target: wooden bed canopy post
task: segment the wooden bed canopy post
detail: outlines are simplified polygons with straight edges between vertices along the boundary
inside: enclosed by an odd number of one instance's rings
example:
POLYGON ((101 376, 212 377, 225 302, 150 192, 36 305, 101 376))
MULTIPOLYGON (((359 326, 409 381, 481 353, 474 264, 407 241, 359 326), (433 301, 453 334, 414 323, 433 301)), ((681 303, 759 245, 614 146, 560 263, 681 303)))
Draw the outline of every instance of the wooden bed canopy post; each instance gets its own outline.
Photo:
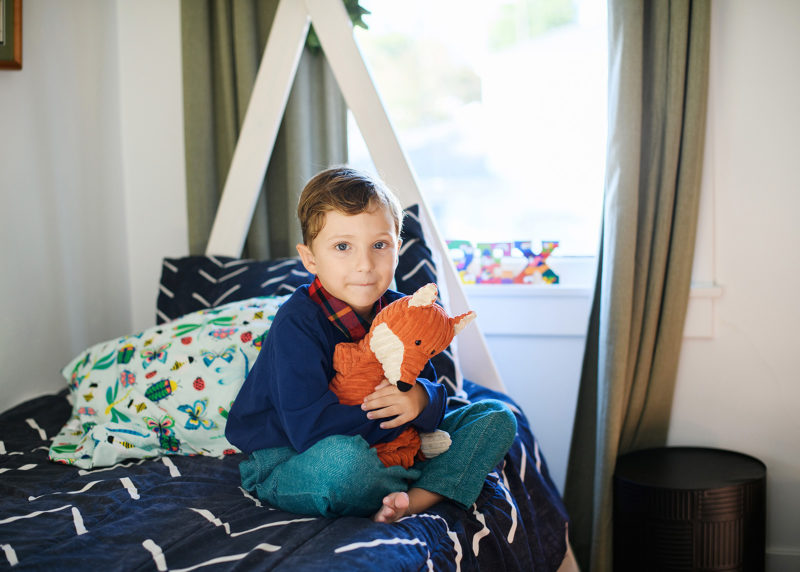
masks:
MULTIPOLYGON (((206 250, 207 254, 234 256, 241 254, 306 38, 311 21, 348 107, 353 114, 378 172, 387 185, 397 194, 403 206, 419 203, 422 226, 437 263, 443 299, 451 313, 461 313, 469 310, 465 293, 454 267, 449 261, 447 247, 422 196, 413 171, 402 149, 355 40, 349 17, 342 2, 327 0, 280 0, 259 69, 206 250)), ((506 391, 480 328, 472 326, 465 329, 458 337, 458 359, 465 377, 492 389, 506 391)))

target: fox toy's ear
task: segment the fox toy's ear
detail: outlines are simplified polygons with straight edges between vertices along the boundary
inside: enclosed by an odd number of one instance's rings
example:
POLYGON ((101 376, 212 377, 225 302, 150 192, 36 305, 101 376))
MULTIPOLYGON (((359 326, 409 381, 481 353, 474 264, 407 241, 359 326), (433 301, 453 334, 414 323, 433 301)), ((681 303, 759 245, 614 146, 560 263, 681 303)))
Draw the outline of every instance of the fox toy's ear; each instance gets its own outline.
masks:
POLYGON ((437 287, 435 283, 428 283, 420 288, 412 295, 408 305, 409 307, 428 306, 432 305, 435 302, 438 291, 437 287))
POLYGON ((466 326, 476 318, 476 314, 474 311, 470 311, 454 318, 454 335, 458 335, 466 326))

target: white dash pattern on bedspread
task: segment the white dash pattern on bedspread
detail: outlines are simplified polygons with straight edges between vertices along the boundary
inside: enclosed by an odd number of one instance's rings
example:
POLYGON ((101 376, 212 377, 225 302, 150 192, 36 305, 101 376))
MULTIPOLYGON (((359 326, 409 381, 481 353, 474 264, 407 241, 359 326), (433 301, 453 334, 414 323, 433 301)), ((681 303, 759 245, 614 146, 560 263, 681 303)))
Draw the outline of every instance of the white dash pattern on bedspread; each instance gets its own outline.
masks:
POLYGON ((73 505, 66 505, 53 509, 39 511, 35 511, 24 515, 13 516, 0 520, 0 525, 10 523, 19 520, 23 519, 34 518, 43 514, 57 512, 71 507, 73 505))
MULTIPOLYGON (((14 456, 17 455, 24 455, 27 453, 22 451, 7 451, 4 441, 0 440, 0 455, 14 456)), ((32 449, 27 452, 34 452, 42 449, 48 452, 49 448, 48 446, 40 446, 32 449)))
POLYGON ((137 501, 140 497, 137 489, 129 477, 121 477, 120 481, 131 497, 133 499, 137 501))
POLYGON ((506 468, 506 462, 504 461, 501 475, 503 479, 498 479, 498 486, 503 490, 506 500, 510 507, 511 520, 512 520, 507 537, 508 544, 513 544, 518 523, 518 508, 514 502, 508 485, 508 481, 505 470, 506 468))
POLYGON ((21 471, 27 471, 32 469, 39 465, 34 463, 32 464, 26 464, 19 467, 13 468, 4 468, 0 469, 0 473, 4 473, 10 471, 16 470, 21 471))
POLYGON ((13 548, 10 544, 0 544, 0 549, 2 549, 10 566, 14 566, 18 563, 18 559, 16 553, 13 548))
POLYGON ((152 540, 148 538, 142 542, 142 546, 150 553, 159 572, 165 572, 169 570, 173 572, 186 572, 213 565, 239 561, 245 558, 251 553, 256 550, 267 552, 275 552, 281 548, 267 543, 261 543, 255 546, 249 551, 244 553, 218 557, 209 560, 203 561, 189 567, 178 569, 170 569, 167 565, 165 556, 161 547, 152 540))
POLYGON ((25 421, 31 428, 37 431, 42 441, 46 441, 47 437, 46 433, 38 424, 34 419, 30 418, 26 418, 25 421))
POLYGON ((90 489, 95 485, 104 481, 100 480, 95 480, 88 483, 80 489, 72 491, 57 491, 37 496, 29 496, 27 501, 33 501, 37 500, 46 496, 54 495, 67 494, 80 494, 90 489))
POLYGON ((76 531, 78 535, 82 535, 88 532, 84 525, 84 522, 81 514, 77 507, 72 506, 71 509, 74 524, 76 531))
POLYGON ((193 511, 202 516, 215 526, 223 528, 227 535, 233 538, 261 530, 267 528, 286 525, 296 523, 316 520, 315 517, 302 518, 280 521, 266 523, 253 528, 237 532, 232 532, 229 523, 222 521, 209 510, 189 507, 189 510, 193 511))
POLYGON ((0 525, 10 523, 18 520, 34 518, 45 514, 58 512, 70 508, 76 532, 79 535, 85 534, 87 530, 84 525, 80 511, 72 505, 67 504, 53 509, 36 511, 27 514, 10 517, 0 520, 0 525))
MULTIPOLYGON (((81 494, 89 490, 99 483, 105 482, 105 480, 96 480, 89 482, 80 489, 71 491, 56 491, 37 496, 29 496, 28 499, 29 502, 35 501, 46 496, 59 495, 70 495, 81 494)), ((140 498, 138 491, 129 477, 123 477, 119 479, 121 484, 126 490, 133 500, 137 500, 140 498)), ((115 481, 118 479, 113 479, 111 480, 115 481)))
POLYGON ((394 537, 396 538, 380 539, 375 539, 371 541, 363 542, 358 542, 339 547, 340 548, 335 549, 335 553, 340 553, 365 548, 370 548, 382 545, 395 545, 399 544, 412 545, 419 545, 427 549, 427 544, 423 541, 417 538, 409 539, 394 537))
POLYGON ((425 518, 441 521, 444 525, 448 536, 453 544, 455 552, 454 563, 456 567, 456 572, 460 572, 460 565, 463 558, 463 548, 457 534, 449 528, 447 521, 439 515, 428 513, 420 513, 404 517, 398 520, 399 523, 406 519, 425 518))
MULTIPOLYGON (((511 523, 507 537, 507 542, 512 543, 514 540, 518 524, 518 511, 517 507, 514 503, 508 485, 507 477, 505 473, 506 462, 504 461, 502 469, 502 477, 495 471, 490 472, 488 476, 496 480, 498 486, 503 492, 510 509, 511 523)), ((473 535, 473 553, 477 558, 480 548, 480 540, 492 533, 486 523, 484 514, 479 511, 476 504, 472 504, 472 509, 475 519, 482 525, 482 529, 473 535)))
POLYGON ((425 548, 427 555, 426 561, 428 572, 434 572, 433 564, 430 553, 425 542, 417 538, 411 539, 394 538, 390 539, 377 539, 367 542, 359 542, 337 548, 334 553, 339 553, 366 548, 371 548, 382 545, 396 545, 400 544, 411 545, 418 545, 425 548))
POLYGON ((485 517, 482 513, 477 510, 477 505, 473 503, 473 514, 476 520, 482 525, 482 529, 473 535, 472 547, 472 551, 476 558, 478 557, 480 549, 480 540, 490 534, 490 530, 486 524, 485 517))
POLYGON ((162 456, 161 459, 162 463, 169 469, 170 476, 174 478, 176 477, 180 477, 181 473, 177 467, 168 456, 162 456))
POLYGON ((255 506, 259 507, 263 506, 262 502, 257 498, 252 496, 250 493, 241 487, 239 487, 239 489, 245 498, 247 498, 252 501, 254 502, 255 506))

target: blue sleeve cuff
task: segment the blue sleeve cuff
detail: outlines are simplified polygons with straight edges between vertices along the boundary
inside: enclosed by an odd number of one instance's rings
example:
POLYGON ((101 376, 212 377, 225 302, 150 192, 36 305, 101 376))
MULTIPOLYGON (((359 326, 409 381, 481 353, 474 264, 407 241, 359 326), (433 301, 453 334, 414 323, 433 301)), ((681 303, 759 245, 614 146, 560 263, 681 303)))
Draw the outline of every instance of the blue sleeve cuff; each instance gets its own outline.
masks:
POLYGON ((441 422, 444 416, 446 405, 446 389, 442 384, 433 382, 420 377, 417 381, 426 391, 428 396, 428 405, 411 424, 419 430, 425 432, 430 432, 437 428, 441 422))

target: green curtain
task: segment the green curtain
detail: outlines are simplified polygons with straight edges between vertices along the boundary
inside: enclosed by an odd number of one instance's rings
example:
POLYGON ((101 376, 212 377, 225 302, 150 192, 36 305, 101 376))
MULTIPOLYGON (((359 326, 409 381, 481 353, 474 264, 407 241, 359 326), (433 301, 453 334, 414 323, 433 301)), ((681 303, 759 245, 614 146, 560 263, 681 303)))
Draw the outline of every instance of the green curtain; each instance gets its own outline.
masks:
MULTIPOLYGON (((185 139, 190 254, 203 254, 205 249, 268 35, 279 0, 181 0, 185 139)), ((318 171, 332 164, 344 163, 347 158, 346 107, 323 52, 306 47, 302 56, 273 152, 245 246, 245 255, 258 259, 296 255, 294 246, 302 240, 295 212, 297 198, 306 181, 318 171)))
POLYGON ((640 0, 609 0, 609 126, 602 231, 596 286, 590 318, 565 489, 565 501, 571 518, 570 535, 578 561, 585 570, 612 571, 612 480, 617 456, 632 450, 665 445, 690 286, 697 221, 705 128, 710 22, 710 0, 678 0, 651 2, 640 0))

